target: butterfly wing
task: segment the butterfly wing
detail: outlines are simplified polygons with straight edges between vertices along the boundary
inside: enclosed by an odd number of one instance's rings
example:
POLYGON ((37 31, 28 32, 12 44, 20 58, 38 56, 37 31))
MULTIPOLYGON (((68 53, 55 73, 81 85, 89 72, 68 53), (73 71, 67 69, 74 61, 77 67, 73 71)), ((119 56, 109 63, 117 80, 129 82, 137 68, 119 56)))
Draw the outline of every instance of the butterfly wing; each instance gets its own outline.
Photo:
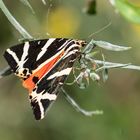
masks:
POLYGON ((51 103, 56 100, 57 96, 59 92, 60 87, 62 86, 67 77, 71 71, 74 60, 72 63, 67 60, 71 60, 69 59, 65 59, 64 61, 62 60, 56 65, 52 68, 50 72, 49 72, 40 79, 37 83, 35 87, 31 93, 30 96, 30 102, 36 119, 39 120, 43 118, 44 118, 45 113, 51 103))
POLYGON ((56 100, 60 87, 61 87, 69 74, 76 59, 79 54, 80 47, 82 46, 79 41, 74 40, 70 39, 56 39, 50 38, 52 39, 40 40, 36 41, 26 42, 23 44, 15 46, 7 50, 4 55, 8 63, 15 74, 20 77, 24 80, 23 84, 29 91, 29 99, 36 119, 39 120, 43 118, 44 118, 45 112, 53 101, 56 100))
POLYGON ((53 38, 49 38, 51 39, 38 40, 26 42, 12 47, 6 50, 4 54, 4 56, 14 73, 18 76, 22 78, 27 78, 36 71, 41 68, 43 64, 46 65, 43 63, 47 63, 47 59, 48 60, 59 53, 63 48, 62 46, 70 43, 72 41, 69 39, 53 38))

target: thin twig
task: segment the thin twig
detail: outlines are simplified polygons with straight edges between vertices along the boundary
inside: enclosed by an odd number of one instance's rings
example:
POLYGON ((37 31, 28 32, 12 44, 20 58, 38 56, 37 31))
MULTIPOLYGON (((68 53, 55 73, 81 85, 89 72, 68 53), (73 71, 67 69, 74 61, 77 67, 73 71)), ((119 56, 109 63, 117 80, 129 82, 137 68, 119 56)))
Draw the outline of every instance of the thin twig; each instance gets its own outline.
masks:
POLYGON ((67 100, 75 109, 77 111, 81 113, 86 116, 100 115, 104 114, 103 113, 103 111, 102 110, 88 111, 87 111, 83 109, 71 98, 63 88, 60 89, 63 91, 64 95, 67 100))
POLYGON ((87 56, 89 55, 85 56, 85 59, 90 61, 90 62, 95 64, 95 63, 100 67, 97 69, 100 69, 105 68, 103 69, 108 68, 106 69, 113 68, 120 68, 127 69, 136 70, 140 70, 140 66, 133 65, 130 63, 125 64, 121 63, 107 62, 108 61, 97 60, 89 57, 87 56), (101 67, 98 65, 100 65, 104 65, 101 67))
POLYGON ((88 38, 93 38, 94 35, 99 33, 103 31, 109 27, 112 23, 113 22, 109 22, 108 24, 104 26, 100 29, 89 35, 88 38))

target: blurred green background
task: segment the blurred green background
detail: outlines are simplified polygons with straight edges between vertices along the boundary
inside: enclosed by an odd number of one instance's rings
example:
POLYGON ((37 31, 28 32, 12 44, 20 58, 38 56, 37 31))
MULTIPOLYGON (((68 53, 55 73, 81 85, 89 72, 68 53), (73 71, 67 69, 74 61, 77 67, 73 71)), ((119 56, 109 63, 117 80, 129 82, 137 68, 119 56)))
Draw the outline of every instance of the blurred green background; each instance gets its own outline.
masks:
MULTIPOLYGON (((86 140, 84 139, 93 140, 140 140, 140 72, 136 71, 120 69, 114 69, 109 71, 109 80, 105 83, 101 82, 97 83, 91 81, 89 87, 83 90, 80 90, 77 85, 69 86, 65 86, 66 91, 79 103, 82 108, 89 110, 94 110, 99 109, 104 111, 104 114, 99 116, 87 117, 82 115, 74 110, 72 106, 67 102, 62 94, 60 94, 57 100, 52 107, 43 121, 35 121, 32 112, 28 99, 28 93, 21 85, 21 81, 13 75, 1 79, 0 84, 0 140, 64 140, 86 140)), ((93 36, 94 40, 104 40, 119 45, 130 46, 133 48, 126 52, 119 52, 103 51, 104 54, 107 61, 126 63, 130 62, 136 65, 140 65, 140 24, 133 24, 120 15, 116 13, 114 7, 112 7, 108 1, 102 0, 97 1, 97 15, 89 15, 83 12, 83 8, 85 7, 85 0, 54 0, 46 1, 48 5, 43 5, 42 0, 30 1, 30 2, 35 12, 33 15, 30 9, 18 0, 10 1, 12 0, 4 0, 5 4, 13 15, 26 30, 32 35, 37 38, 58 37, 69 37, 90 40, 89 35, 98 31, 111 22, 109 27, 93 36)), ((22 37, 9 22, 3 13, 0 10, 0 61, 1 59, 0 68, 2 69, 7 66, 7 64, 3 57, 4 50, 12 45, 17 44, 22 37)), ((140 0, 133 0, 133 3, 140 6, 140 0)))

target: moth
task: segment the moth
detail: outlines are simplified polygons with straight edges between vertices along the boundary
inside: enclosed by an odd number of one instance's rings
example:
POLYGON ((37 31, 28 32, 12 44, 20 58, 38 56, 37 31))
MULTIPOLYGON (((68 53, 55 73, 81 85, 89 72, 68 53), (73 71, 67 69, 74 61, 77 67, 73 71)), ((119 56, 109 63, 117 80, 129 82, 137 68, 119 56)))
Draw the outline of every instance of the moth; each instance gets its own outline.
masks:
POLYGON ((23 85, 29 92, 29 100, 36 120, 40 120, 43 119, 47 111, 50 106, 56 99, 60 90, 71 71, 74 63, 80 56, 81 52, 81 47, 85 46, 86 42, 81 40, 62 38, 49 38, 51 39, 46 39, 30 41, 25 41, 27 42, 17 45, 16 45, 10 48, 5 51, 4 56, 8 63, 13 73, 21 79, 22 79, 23 85))

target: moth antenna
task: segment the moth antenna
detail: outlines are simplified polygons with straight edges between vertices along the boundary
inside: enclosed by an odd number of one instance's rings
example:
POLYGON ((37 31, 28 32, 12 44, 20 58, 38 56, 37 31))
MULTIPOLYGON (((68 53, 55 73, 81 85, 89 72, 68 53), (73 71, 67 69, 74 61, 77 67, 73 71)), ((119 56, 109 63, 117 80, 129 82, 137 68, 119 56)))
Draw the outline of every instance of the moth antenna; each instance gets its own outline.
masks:
POLYGON ((109 27, 112 23, 113 22, 109 22, 108 24, 104 26, 100 29, 93 33, 88 36, 88 38, 93 38, 93 34, 94 35, 103 31, 109 27))
MULTIPOLYGON (((53 36, 48 32, 43 33, 45 34, 39 33, 33 35, 38 37, 37 38, 37 39, 44 38, 46 38, 46 36, 50 38, 53 36)), ((46 24, 48 29, 49 29, 49 15, 51 11, 52 5, 53 7, 52 3, 51 3, 48 8, 47 13, 47 17, 46 15, 47 20, 46 24)), ((50 0, 50 2, 51 2, 51 1, 50 0)), ((44 2, 43 1, 43 3, 44 3, 44 2)))

